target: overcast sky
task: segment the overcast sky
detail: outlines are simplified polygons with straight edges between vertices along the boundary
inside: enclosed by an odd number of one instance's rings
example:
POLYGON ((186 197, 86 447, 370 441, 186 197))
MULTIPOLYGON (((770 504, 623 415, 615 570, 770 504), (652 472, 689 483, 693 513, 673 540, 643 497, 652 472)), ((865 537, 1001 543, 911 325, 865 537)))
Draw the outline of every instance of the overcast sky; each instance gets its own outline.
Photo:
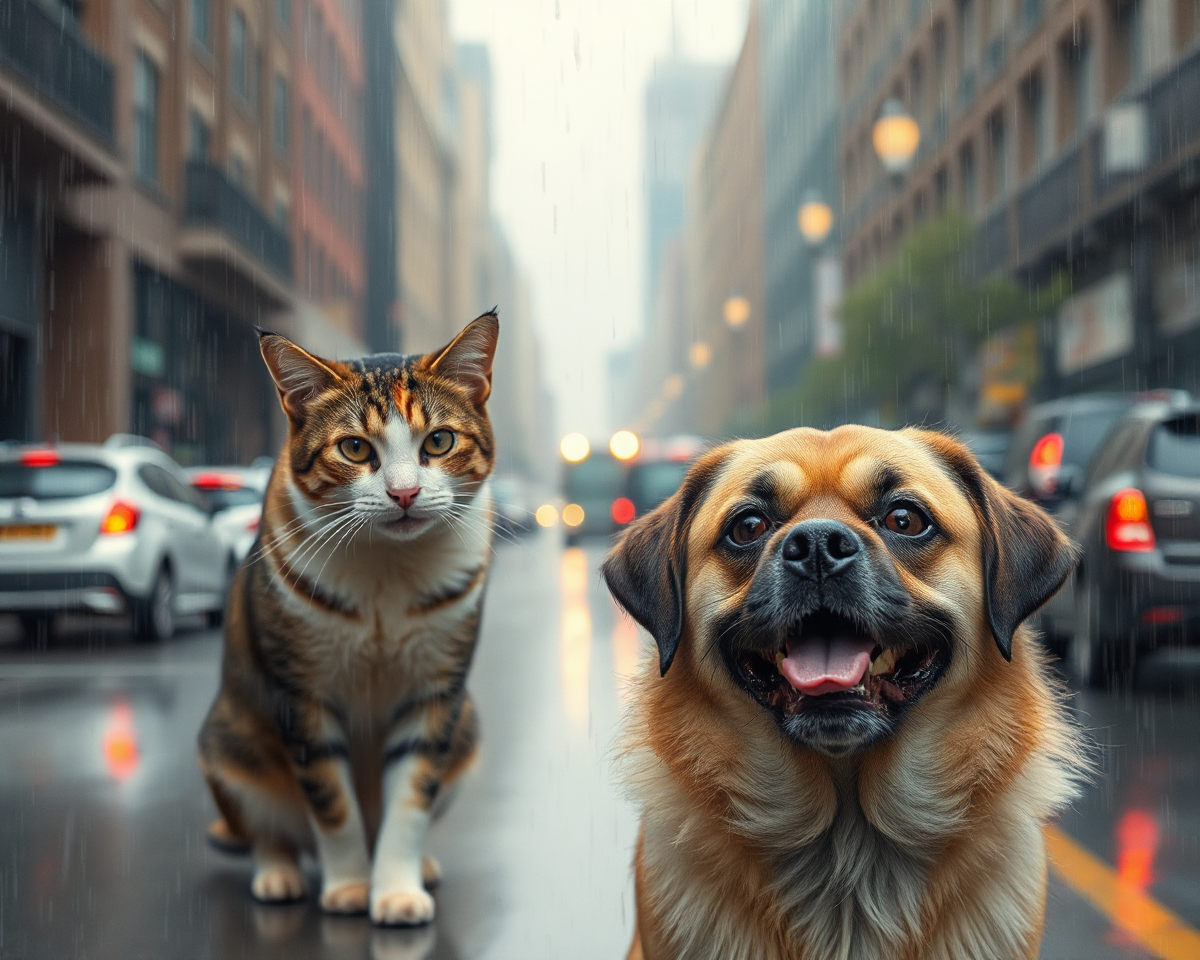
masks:
POLYGON ((627 343, 640 327, 644 228, 642 170, 643 91, 656 59, 664 59, 672 49, 672 21, 681 53, 696 60, 732 63, 740 47, 746 22, 746 0, 449 0, 455 39, 485 42, 490 48, 494 78, 495 146, 492 202, 529 280, 549 382, 558 400, 558 431, 582 430, 600 440, 609 428, 604 374, 606 353, 613 345, 627 343))

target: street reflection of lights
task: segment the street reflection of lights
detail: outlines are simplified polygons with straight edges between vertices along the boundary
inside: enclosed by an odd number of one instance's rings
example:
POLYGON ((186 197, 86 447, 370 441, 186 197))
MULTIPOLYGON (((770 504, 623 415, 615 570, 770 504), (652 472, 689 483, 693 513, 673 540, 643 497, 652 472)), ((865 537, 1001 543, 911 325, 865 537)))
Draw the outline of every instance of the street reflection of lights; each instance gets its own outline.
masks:
POLYGON ((586 554, 580 548, 571 548, 564 551, 561 558, 560 577, 563 601, 561 631, 562 680, 565 715, 570 724, 580 726, 586 724, 588 716, 592 622, 587 590, 588 586, 588 567, 586 554))
POLYGON ((612 435, 609 444, 609 451, 616 458, 620 460, 629 460, 637 456, 641 448, 641 443, 637 434, 629 430, 619 430, 612 435))
POLYGON ((684 387, 683 377, 678 374, 673 374, 664 382, 663 393, 669 399, 673 400, 677 398, 682 394, 684 387))
POLYGON ((712 349, 706 342, 697 342, 690 347, 689 354, 689 359, 692 366, 698 369, 702 369, 706 367, 711 363, 712 357, 712 349))
POLYGON ((628 700, 639 663, 640 641, 638 627, 633 619, 619 611, 615 611, 615 624, 612 638, 614 678, 619 701, 623 704, 628 700))
POLYGON ((576 432, 565 434, 560 443, 560 453, 563 459, 570 463, 579 463, 586 459, 591 453, 590 443, 584 434, 576 432))
POLYGON ((723 313, 725 321, 730 327, 737 328, 742 327, 751 317, 751 303, 745 296, 735 294, 727 299, 724 304, 723 313))
POLYGON ((562 519, 564 524, 572 528, 580 526, 585 520, 585 511, 580 505, 572 503, 567 505, 563 508, 562 515, 562 519))
POLYGON ((1144 908, 1146 891, 1155 878, 1154 867, 1160 841, 1160 831, 1157 818, 1147 810, 1130 809, 1122 815, 1115 828, 1116 841, 1117 893, 1113 917, 1117 929, 1140 939, 1154 921, 1144 908))
POLYGON ((535 519, 539 526, 546 528, 550 528, 556 525, 558 521, 558 510, 553 504, 545 504, 537 508, 535 515, 535 519))
POLYGON ((133 775, 140 763, 140 755, 133 720, 132 711, 128 703, 122 700, 112 706, 102 740, 102 749, 107 772, 116 780, 123 782, 133 775))

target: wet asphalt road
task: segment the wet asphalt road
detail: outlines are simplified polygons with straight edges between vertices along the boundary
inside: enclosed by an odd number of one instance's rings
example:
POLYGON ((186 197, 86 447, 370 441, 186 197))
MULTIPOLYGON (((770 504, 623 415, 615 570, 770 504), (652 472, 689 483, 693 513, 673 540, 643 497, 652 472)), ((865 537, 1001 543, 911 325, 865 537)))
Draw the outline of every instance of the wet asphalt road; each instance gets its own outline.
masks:
MULTIPOLYGON (((623 799, 613 777, 611 751, 624 696, 624 680, 635 669, 640 638, 629 622, 618 616, 595 571, 602 549, 564 551, 551 533, 499 548, 471 685, 483 718, 485 753, 478 771, 430 838, 445 873, 434 927, 409 932, 372 929, 367 919, 325 917, 311 904, 259 907, 249 899, 250 862, 209 851, 202 836, 214 812, 194 760, 195 733, 216 688, 220 635, 199 630, 185 632, 161 649, 132 646, 119 626, 65 623, 53 648, 42 654, 18 649, 12 624, 0 623, 0 958, 372 958, 372 960, 452 960, 452 958, 623 958, 633 926, 630 863, 635 838, 634 810, 623 799)), ((1200 656, 1179 654, 1146 664, 1134 693, 1081 695, 1076 703, 1102 745, 1103 776, 1059 825, 1068 842, 1098 859, 1100 866, 1065 879, 1053 876, 1043 957, 1082 959, 1185 956, 1169 952, 1170 943, 1189 943, 1187 927, 1200 928, 1200 656), (1185 924, 1183 941, 1160 940, 1152 953, 1130 927, 1121 898, 1104 913, 1088 902, 1088 887, 1107 870, 1144 892, 1185 924)))

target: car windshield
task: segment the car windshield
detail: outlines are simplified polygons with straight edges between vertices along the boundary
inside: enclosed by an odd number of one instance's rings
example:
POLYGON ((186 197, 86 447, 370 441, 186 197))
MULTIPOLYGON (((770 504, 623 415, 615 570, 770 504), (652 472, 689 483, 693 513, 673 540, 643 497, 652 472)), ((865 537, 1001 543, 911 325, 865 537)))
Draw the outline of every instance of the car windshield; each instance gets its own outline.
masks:
POLYGON ((567 466, 565 487, 567 498, 574 501, 592 498, 612 498, 620 495, 623 482, 623 467, 617 460, 605 456, 593 456, 583 462, 567 466))
POLYGON ((628 495, 638 507, 640 512, 651 509, 669 497, 677 490, 688 470, 690 463, 666 461, 638 464, 631 469, 628 485, 628 495))
POLYGON ((117 473, 110 467, 100 463, 77 461, 44 466, 34 466, 13 462, 0 464, 0 498, 19 498, 28 497, 40 500, 65 499, 90 496, 109 489, 116 483, 117 473))
POLYGON ((260 503, 262 499, 262 493, 250 487, 242 487, 234 489, 222 489, 202 490, 201 493, 205 496, 215 512, 222 511, 234 507, 243 506, 260 503))
POLYGON ((1147 464, 1154 470, 1175 476, 1200 479, 1200 415, 1190 415, 1165 422, 1156 427, 1151 437, 1147 453, 1147 464))
POLYGON ((1127 407, 1116 407, 1107 409, 1070 414, 1063 419, 1059 431, 1063 437, 1062 464, 1085 470, 1089 466, 1101 443, 1116 421, 1126 413, 1127 407))

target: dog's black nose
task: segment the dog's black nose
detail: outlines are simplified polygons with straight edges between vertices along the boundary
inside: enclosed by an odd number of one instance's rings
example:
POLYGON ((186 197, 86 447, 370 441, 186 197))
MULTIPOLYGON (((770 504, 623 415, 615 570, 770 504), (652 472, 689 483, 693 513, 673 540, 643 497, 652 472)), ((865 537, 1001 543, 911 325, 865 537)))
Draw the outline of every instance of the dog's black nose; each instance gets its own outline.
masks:
POLYGON ((798 524, 787 534, 782 547, 782 558, 785 566, 794 574, 804 579, 817 580, 837 576, 853 565, 862 549, 862 543, 853 530, 841 522, 830 520, 808 520, 798 524))

